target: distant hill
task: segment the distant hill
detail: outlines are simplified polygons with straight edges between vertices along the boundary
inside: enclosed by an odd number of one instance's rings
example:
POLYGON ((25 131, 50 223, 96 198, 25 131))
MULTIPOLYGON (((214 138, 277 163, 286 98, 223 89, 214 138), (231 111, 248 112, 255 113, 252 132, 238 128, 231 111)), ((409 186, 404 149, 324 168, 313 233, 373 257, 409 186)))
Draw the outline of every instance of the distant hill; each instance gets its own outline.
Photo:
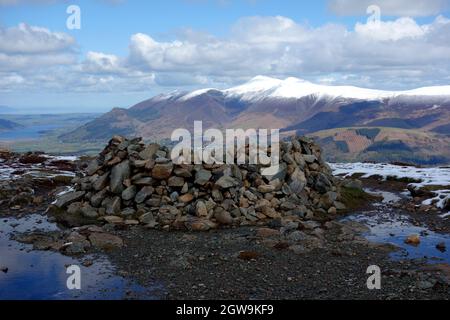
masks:
MULTIPOLYGON (((115 134, 130 136, 141 136, 148 140, 158 140, 170 137, 173 130, 177 128, 192 129, 195 120, 202 120, 205 128, 212 127, 221 129, 230 128, 280 128, 284 134, 305 134, 319 137, 326 142, 333 138, 333 143, 324 143, 324 149, 338 147, 339 153, 348 158, 355 159, 377 157, 381 154, 397 155, 403 159, 404 153, 409 153, 411 158, 422 153, 427 154, 427 145, 430 141, 447 141, 450 137, 450 86, 430 87, 407 91, 381 91, 348 86, 330 86, 318 85, 296 78, 282 80, 259 76, 244 84, 227 90, 205 89, 192 92, 178 92, 157 96, 136 105, 129 109, 115 109, 73 131, 61 136, 60 139, 67 142, 80 142, 105 141, 115 134), (356 142, 350 141, 356 137, 349 128, 368 129, 362 134, 359 130, 357 141, 366 135, 374 135, 377 127, 385 138, 370 137, 364 146, 370 150, 354 146, 356 142), (348 134, 341 134, 336 141, 333 130, 341 128, 349 129, 348 134), (327 130, 331 130, 328 136, 323 135, 327 130), (403 153, 393 153, 394 149, 403 153)), ((442 143, 437 143, 440 147, 431 154, 436 155, 433 161, 441 163, 450 163, 449 148, 442 148, 442 143)))
POLYGON ((3 119, 0 119, 0 131, 12 130, 18 128, 22 127, 23 126, 19 124, 12 121, 7 120, 3 119))

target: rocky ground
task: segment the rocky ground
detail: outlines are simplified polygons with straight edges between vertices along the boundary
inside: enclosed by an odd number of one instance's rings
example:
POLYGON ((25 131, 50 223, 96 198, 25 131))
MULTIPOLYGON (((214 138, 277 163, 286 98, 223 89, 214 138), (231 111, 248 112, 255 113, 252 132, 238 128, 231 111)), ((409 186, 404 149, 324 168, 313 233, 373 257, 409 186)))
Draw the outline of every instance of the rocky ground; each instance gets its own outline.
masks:
MULTIPOLYGON (((321 221, 292 219, 288 217, 278 217, 265 224, 241 226, 226 225, 204 232, 183 231, 150 228, 146 225, 126 224, 122 218, 78 227, 62 227, 59 231, 17 234, 15 240, 33 245, 35 250, 50 250, 78 258, 88 267, 92 262, 84 258, 88 253, 106 255, 122 276, 136 280, 142 285, 149 286, 156 282, 162 284, 165 289, 159 298, 164 299, 448 299, 450 295, 450 266, 444 263, 429 265, 423 260, 392 260, 389 255, 396 250, 393 246, 371 243, 361 235, 368 231, 367 227, 354 221, 342 221, 343 216, 366 210, 384 210, 374 205, 381 200, 356 191, 358 186, 352 182, 342 194, 342 200, 349 209, 336 217, 321 221), (378 265, 382 271, 382 290, 368 290, 366 284, 368 276, 366 272, 369 265, 378 265)), ((39 167, 45 174, 29 177, 16 171, 14 184, 3 183, 4 190, 14 186, 16 195, 25 192, 27 201, 15 202, 10 194, 5 193, 0 203, 3 216, 21 216, 36 212, 42 212, 67 185, 68 172, 77 171, 82 164, 71 166, 72 162, 56 163, 46 158, 44 162, 18 165, 26 172, 34 171, 39 167)), ((410 216, 415 223, 428 226, 435 231, 448 233, 448 220, 440 218, 435 214, 424 213, 417 210, 403 210, 411 200, 401 200, 389 205, 391 209, 410 216)), ((362 179, 363 187, 400 193, 406 186, 399 181, 381 182, 375 179, 362 179)), ((16 163, 19 158, 15 156, 8 161, 16 163)))

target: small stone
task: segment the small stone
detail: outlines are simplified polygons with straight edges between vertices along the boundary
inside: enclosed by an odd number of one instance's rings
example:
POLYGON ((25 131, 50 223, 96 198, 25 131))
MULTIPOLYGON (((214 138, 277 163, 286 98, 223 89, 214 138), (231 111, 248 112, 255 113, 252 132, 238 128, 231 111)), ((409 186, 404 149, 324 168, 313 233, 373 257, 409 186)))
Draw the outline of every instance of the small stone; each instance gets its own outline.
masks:
POLYGON ((211 172, 207 170, 201 169, 196 173, 195 180, 195 184, 202 186, 204 186, 210 180, 212 176, 211 172))
POLYGON ((204 202, 202 201, 198 201, 196 207, 196 213, 198 217, 206 217, 208 215, 208 211, 204 202))
POLYGON ((90 200, 91 204, 95 207, 99 207, 105 198, 106 194, 106 190, 103 190, 93 195, 90 200))
POLYGON ((110 250, 118 248, 121 248, 123 245, 123 240, 119 237, 111 234, 105 233, 91 233, 89 237, 89 240, 94 247, 105 250, 110 250))
POLYGON ((129 220, 125 220, 124 224, 128 226, 130 226, 139 225, 139 221, 137 220, 131 219, 127 219, 129 220))
POLYGON ((278 236, 280 235, 280 231, 278 230, 273 229, 269 228, 261 228, 259 229, 258 230, 256 236, 259 237, 263 238, 267 238, 271 237, 278 236))
POLYGON ((251 251, 241 251, 240 253, 239 251, 238 257, 239 259, 248 261, 253 260, 255 260, 261 256, 261 254, 257 252, 251 251))
POLYGON ((156 164, 152 170, 152 177, 156 179, 163 180, 168 179, 170 176, 172 172, 173 168, 173 164, 172 163, 169 163, 165 164, 156 164))
POLYGON ((128 201, 132 199, 136 196, 137 189, 136 186, 133 185, 125 189, 122 193, 122 199, 126 201, 128 201))
POLYGON ((151 186, 153 182, 153 178, 149 177, 145 177, 138 179, 134 181, 133 179, 133 184, 135 184, 137 186, 151 186))
POLYGON ((183 203, 187 203, 191 202, 194 198, 194 196, 192 194, 188 193, 186 194, 185 194, 179 197, 178 200, 179 201, 183 203))
POLYGON ((84 217, 93 219, 98 217, 98 212, 93 207, 88 204, 85 204, 85 205, 81 207, 81 211, 84 217))
POLYGON ((83 191, 78 191, 74 192, 69 192, 64 194, 59 197, 58 198, 55 204, 58 208, 62 208, 66 207, 72 203, 80 200, 84 197, 86 193, 83 191))
POLYGON ((418 235, 410 235, 405 239, 405 243, 413 246, 417 246, 421 243, 420 236, 418 235))
POLYGON ((214 184, 217 186, 223 189, 227 189, 238 186, 239 185, 239 181, 229 176, 223 176, 214 184))
POLYGON ((214 216, 218 223, 225 225, 229 225, 233 223, 233 218, 232 218, 230 213, 224 210, 220 210, 222 211, 216 212, 214 216))
POLYGON ((174 176, 170 178, 169 178, 168 182, 168 186, 171 187, 183 187, 184 183, 185 183, 184 179, 185 178, 174 176))
POLYGON ((121 209, 121 199, 120 197, 116 197, 111 199, 112 198, 105 199, 105 204, 106 214, 111 215, 116 215, 120 213, 121 209))
POLYGON ((186 168, 177 168, 175 169, 174 170, 174 174, 177 176, 185 178, 191 178, 192 176, 191 171, 186 168))
POLYGON ((154 190, 154 188, 150 186, 145 186, 136 194, 135 198, 135 202, 139 204, 142 203, 149 197, 153 194, 154 190))
POLYGON ((136 211, 135 209, 131 208, 125 208, 123 211, 122 209, 121 216, 125 217, 129 217, 135 215, 136 211))
POLYGON ((92 186, 95 191, 99 191, 102 190, 108 185, 109 173, 106 173, 101 176, 100 176, 93 182, 92 186))
POLYGON ((123 219, 121 217, 115 216, 106 216, 102 218, 104 219, 102 220, 104 220, 108 223, 113 224, 121 224, 123 223, 123 219))
POLYGON ((143 151, 139 153, 139 156, 144 160, 149 160, 153 159, 160 147, 158 144, 156 144, 152 143, 154 144, 149 144, 143 151))
POLYGON ((261 185, 259 186, 258 187, 258 191, 262 193, 267 193, 274 192, 276 189, 277 188, 273 185, 261 185))
POLYGON ((441 252, 446 252, 446 246, 445 242, 440 242, 442 243, 438 243, 436 246, 437 249, 441 252))
POLYGON ((332 215, 336 215, 337 213, 337 211, 336 207, 330 207, 328 210, 328 214, 332 215))
POLYGON ((311 164, 315 162, 316 160, 317 162, 317 157, 313 155, 303 155, 304 160, 308 163, 311 164))
POLYGON ((154 215, 150 212, 144 214, 139 217, 139 221, 143 224, 149 224, 155 221, 154 215))

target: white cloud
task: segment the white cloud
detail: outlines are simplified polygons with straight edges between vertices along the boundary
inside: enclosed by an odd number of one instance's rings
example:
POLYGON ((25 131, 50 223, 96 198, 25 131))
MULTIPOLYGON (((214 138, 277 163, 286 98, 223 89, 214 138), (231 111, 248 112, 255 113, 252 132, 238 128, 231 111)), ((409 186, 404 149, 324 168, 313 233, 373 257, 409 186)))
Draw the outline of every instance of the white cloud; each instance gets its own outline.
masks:
POLYGON ((450 9, 450 0, 328 0, 329 9, 335 13, 341 15, 365 15, 367 12, 367 8, 371 5, 376 5, 380 7, 382 16, 407 16, 411 17, 430 16, 439 14, 446 10, 450 9))
POLYGON ((374 22, 365 24, 357 23, 355 27, 355 31, 358 35, 376 40, 383 41, 393 40, 394 41, 407 38, 419 38, 424 36, 428 31, 429 25, 421 26, 416 23, 412 18, 400 18, 394 21, 381 21, 377 23, 374 22))
POLYGON ((66 65, 76 63, 76 43, 73 37, 63 33, 53 32, 45 28, 27 25, 22 23, 16 27, 6 28, 0 28, 0 70, 6 70, 18 72, 44 67, 59 65, 66 65))
POLYGON ((90 51, 83 57, 76 55, 76 43, 68 36, 37 27, 19 26, 14 29, 22 43, 12 43, 8 40, 12 31, 7 29, 0 32, 11 44, 0 46, 0 72, 5 80, 0 83, 0 90, 39 90, 55 92, 138 92, 167 91, 173 89, 191 89, 195 87, 221 87, 235 84, 259 74, 282 77, 294 76, 323 83, 346 84, 389 89, 403 89, 429 85, 448 84, 450 67, 450 20, 444 17, 438 17, 430 24, 421 24, 411 18, 401 18, 391 21, 383 21, 378 25, 358 23, 351 29, 339 24, 329 24, 315 28, 298 23, 286 17, 250 17, 239 20, 231 30, 229 36, 221 38, 192 30, 185 30, 173 41, 159 41, 150 35, 139 33, 130 36, 129 52, 126 56, 90 51))
POLYGON ((22 53, 29 54, 67 50, 71 48, 75 43, 74 38, 64 33, 52 32, 45 28, 26 25, 28 24, 21 23, 17 27, 13 27, 4 29, 0 29, 0 52, 16 54, 17 53, 22 53))
MULTIPOLYGON (((420 25, 411 18, 402 18, 392 21, 382 21, 379 25, 358 23, 352 31, 343 26, 331 24, 316 28, 300 25, 285 17, 252 17, 238 22, 229 38, 221 39, 210 36, 206 42, 203 35, 198 41, 192 34, 188 39, 177 40, 170 42, 159 42, 145 34, 137 34, 131 37, 130 54, 128 61, 129 68, 159 72, 193 72, 214 79, 218 77, 249 77, 259 74, 316 78, 328 73, 357 74, 370 77, 373 81, 372 85, 383 85, 386 76, 393 78, 398 74, 397 87, 408 81, 402 77, 406 74, 419 75, 424 83, 432 80, 437 69, 446 72, 450 67, 450 41, 449 43, 450 20, 439 16, 433 23, 420 25)), ((442 78, 433 78, 437 82, 442 78)), ((416 85, 422 85, 420 79, 416 85)))

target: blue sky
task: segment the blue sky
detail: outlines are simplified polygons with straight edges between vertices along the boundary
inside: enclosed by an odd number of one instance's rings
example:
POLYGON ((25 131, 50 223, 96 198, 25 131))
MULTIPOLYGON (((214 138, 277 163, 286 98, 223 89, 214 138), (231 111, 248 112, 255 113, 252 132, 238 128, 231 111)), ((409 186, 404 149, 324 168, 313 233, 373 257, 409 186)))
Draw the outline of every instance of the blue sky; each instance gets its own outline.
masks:
POLYGON ((174 90, 188 90, 205 87, 225 87, 241 83, 259 74, 280 77, 294 76, 330 85, 349 84, 384 89, 404 89, 430 85, 450 84, 449 0, 383 0, 373 1, 357 0, 282 1, 270 0, 174 0, 167 1, 105 0, 61 1, 53 0, 0 0, 0 105, 28 109, 57 108, 61 111, 103 111, 115 106, 126 107, 157 94, 174 90), (66 25, 66 8, 73 3, 81 8, 81 30, 67 30, 66 25), (375 2, 381 10, 381 27, 372 30, 365 8, 375 2))
POLYGON ((114 4, 99 1, 86 0, 57 3, 50 5, 19 5, 2 9, 0 13, 0 20, 3 25, 12 26, 25 22, 31 25, 44 26, 54 31, 66 32, 76 37, 82 51, 86 52, 91 50, 104 51, 116 54, 125 54, 130 35, 140 32, 150 34, 159 39, 173 39, 179 29, 189 28, 210 33, 219 36, 227 36, 230 28, 239 18, 249 16, 287 16, 298 22, 302 22, 314 26, 319 26, 332 21, 346 24, 350 26, 358 20, 364 21, 365 16, 353 17, 344 17, 335 15, 328 8, 325 0, 308 1, 290 0, 286 1, 272 0, 224 1, 190 0, 146 1, 141 0, 125 1, 114 4), (76 4, 80 6, 82 14, 82 29, 74 31, 66 29, 66 9, 69 4, 76 4))

